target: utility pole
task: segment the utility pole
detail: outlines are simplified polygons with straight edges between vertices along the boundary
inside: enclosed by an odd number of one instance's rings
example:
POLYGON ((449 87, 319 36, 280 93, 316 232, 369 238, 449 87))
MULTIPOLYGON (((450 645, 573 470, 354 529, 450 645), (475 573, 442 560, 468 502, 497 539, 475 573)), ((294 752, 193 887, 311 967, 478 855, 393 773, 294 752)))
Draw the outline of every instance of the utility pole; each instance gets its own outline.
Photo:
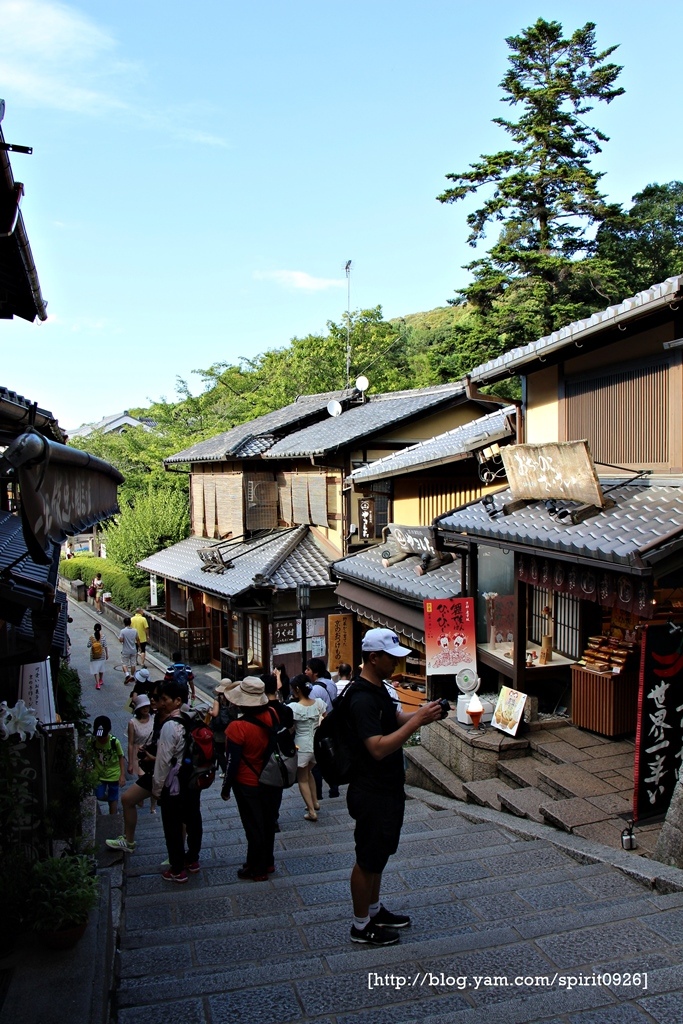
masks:
POLYGON ((349 389, 350 385, 351 346, 350 341, 350 297, 351 275, 351 267, 352 261, 350 258, 346 263, 345 270, 347 281, 347 326, 346 363, 346 388, 349 389))

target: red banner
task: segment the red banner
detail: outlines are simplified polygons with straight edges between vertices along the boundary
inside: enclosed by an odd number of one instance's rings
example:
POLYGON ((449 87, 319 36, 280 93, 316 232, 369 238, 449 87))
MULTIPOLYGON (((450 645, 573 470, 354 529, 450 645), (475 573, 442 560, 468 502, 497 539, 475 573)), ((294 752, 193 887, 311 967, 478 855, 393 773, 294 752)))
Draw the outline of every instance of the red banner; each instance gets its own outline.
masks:
POLYGON ((444 598, 424 601, 425 641, 427 665, 426 669, 427 675, 456 674, 466 668, 477 674, 474 598, 444 598))

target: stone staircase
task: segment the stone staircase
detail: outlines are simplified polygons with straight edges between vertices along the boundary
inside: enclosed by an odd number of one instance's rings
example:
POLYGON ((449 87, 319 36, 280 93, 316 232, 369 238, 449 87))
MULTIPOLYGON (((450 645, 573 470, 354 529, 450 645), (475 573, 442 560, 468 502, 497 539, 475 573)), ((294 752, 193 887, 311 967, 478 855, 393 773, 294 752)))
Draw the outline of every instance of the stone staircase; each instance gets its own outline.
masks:
POLYGON ((161 1024, 173 1020, 191 1024, 497 1024, 538 1024, 561 1020, 648 1020, 664 1024, 679 1018, 681 963, 680 928, 683 874, 615 850, 613 867, 595 844, 501 814, 412 789, 400 846, 384 874, 383 896, 390 909, 411 914, 413 921, 396 946, 375 949, 350 943, 349 871, 354 859, 352 825, 343 799, 324 799, 318 824, 303 822, 301 798, 295 789, 285 792, 275 858, 277 871, 266 884, 238 881, 235 871, 244 858, 245 844, 233 801, 223 803, 215 786, 203 795, 204 841, 201 872, 183 886, 167 885, 158 874, 165 851, 159 816, 139 815, 136 852, 125 859, 126 878, 113 1020, 120 1024, 161 1024), (602 972, 639 972, 638 982, 625 989, 603 983, 569 989, 559 978, 602 972))
MULTIPOLYGON (((632 807, 634 744, 631 740, 614 741, 578 729, 567 723, 530 732, 513 748, 500 747, 494 764, 483 752, 482 744, 501 735, 491 729, 479 736, 471 730, 449 722, 448 737, 436 738, 423 730, 423 746, 405 751, 410 764, 409 777, 414 783, 457 798, 554 827, 615 848, 621 848, 621 835, 632 807), (462 780, 455 774, 464 769, 469 778, 462 780), (460 751, 471 744, 469 757, 460 751)), ((636 826, 637 848, 642 855, 651 855, 661 828, 659 824, 636 826)))

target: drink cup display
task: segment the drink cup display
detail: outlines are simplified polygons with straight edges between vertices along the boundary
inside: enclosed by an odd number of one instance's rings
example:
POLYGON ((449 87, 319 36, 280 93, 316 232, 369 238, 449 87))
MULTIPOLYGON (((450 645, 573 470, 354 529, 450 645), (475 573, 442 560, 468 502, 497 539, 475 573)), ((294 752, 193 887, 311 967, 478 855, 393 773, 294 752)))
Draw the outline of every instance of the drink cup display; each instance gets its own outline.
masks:
POLYGON ((479 729, 480 723, 481 718, 484 710, 471 710, 467 709, 466 712, 470 718, 473 729, 479 729))

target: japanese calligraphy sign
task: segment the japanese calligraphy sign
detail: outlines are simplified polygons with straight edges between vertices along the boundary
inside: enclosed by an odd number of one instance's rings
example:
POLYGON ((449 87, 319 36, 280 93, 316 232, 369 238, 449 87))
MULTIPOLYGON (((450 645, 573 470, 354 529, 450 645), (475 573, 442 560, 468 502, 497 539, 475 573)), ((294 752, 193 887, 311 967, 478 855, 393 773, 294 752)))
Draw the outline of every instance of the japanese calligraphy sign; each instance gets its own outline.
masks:
POLYGON ((280 645, 294 642, 300 634, 300 628, 297 632, 297 619, 276 619, 273 624, 273 641, 275 645, 280 645))
POLYGON ((353 651, 353 614, 330 614, 328 618, 328 632, 329 666, 333 671, 341 663, 347 663, 353 666, 354 662, 353 651))
POLYGON ((587 442, 583 440, 579 441, 513 445, 502 448, 501 453, 511 492, 515 499, 541 500, 550 498, 563 499, 604 507, 605 502, 587 442))
POLYGON ((375 498, 362 498, 359 502, 360 531, 359 533, 360 539, 375 539, 375 498))
POLYGON ((640 672, 634 777, 634 821, 667 811, 680 772, 683 747, 683 632, 671 633, 667 625, 647 625, 643 631, 640 672))
POLYGON ((474 604, 474 598, 445 598, 424 601, 425 641, 427 665, 426 670, 428 675, 456 674, 463 669, 470 669, 476 677, 476 646, 474 604))
POLYGON ((408 554, 436 556, 437 552, 434 541, 434 531, 432 527, 409 526, 403 526, 389 522, 388 527, 390 536, 398 545, 400 550, 408 554))
POLYGON ((26 706, 34 709, 38 721, 44 724, 56 722, 55 707, 50 664, 49 659, 43 662, 22 665, 20 671, 18 697, 24 700, 26 706))

